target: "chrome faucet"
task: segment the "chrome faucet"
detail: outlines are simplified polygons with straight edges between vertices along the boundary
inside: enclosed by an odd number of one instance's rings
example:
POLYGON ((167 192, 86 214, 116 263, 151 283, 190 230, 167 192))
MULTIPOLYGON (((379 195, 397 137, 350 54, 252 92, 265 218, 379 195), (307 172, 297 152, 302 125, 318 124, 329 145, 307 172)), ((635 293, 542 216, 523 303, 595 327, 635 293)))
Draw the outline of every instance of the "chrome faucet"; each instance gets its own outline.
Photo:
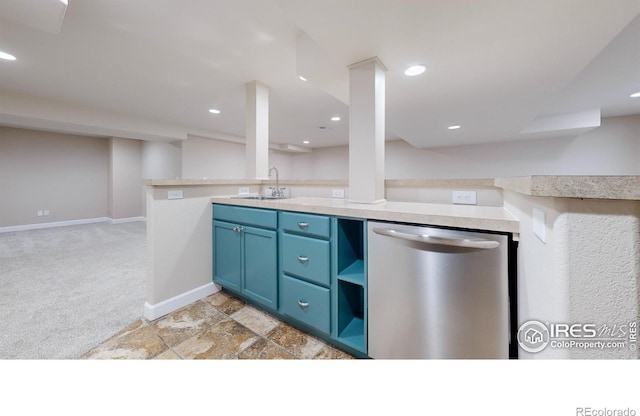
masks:
POLYGON ((275 166, 269 169, 269 177, 271 177, 271 173, 275 170, 276 178, 276 185, 275 189, 272 189, 272 197, 279 198, 284 198, 284 193, 282 189, 280 188, 279 183, 279 174, 277 169, 275 166))

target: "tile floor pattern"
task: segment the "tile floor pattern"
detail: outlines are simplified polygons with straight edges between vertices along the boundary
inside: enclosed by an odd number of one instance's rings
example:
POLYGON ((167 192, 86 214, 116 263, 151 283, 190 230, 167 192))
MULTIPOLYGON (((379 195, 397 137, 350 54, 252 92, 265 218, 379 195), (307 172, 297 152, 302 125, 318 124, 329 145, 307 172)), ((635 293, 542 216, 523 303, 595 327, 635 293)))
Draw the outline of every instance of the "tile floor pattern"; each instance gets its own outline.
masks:
POLYGON ((139 320, 92 350, 82 355, 81 359, 350 359, 354 357, 259 310, 226 293, 218 292, 210 296, 172 313, 155 321, 139 320))

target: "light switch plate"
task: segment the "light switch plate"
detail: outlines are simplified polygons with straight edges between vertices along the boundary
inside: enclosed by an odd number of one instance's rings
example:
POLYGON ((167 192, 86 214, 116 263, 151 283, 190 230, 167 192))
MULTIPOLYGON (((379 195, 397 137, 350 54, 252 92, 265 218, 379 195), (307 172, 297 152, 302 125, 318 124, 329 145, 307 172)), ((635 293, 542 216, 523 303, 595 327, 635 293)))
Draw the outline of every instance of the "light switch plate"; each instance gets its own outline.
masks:
POLYGON ((461 204, 476 205, 476 191, 452 191, 452 204, 461 204))
POLYGON ((532 221, 534 234, 544 243, 546 243, 546 216, 545 212, 541 210, 534 207, 533 210, 533 219, 532 221))
POLYGON ((183 190, 169 190, 168 193, 168 199, 183 199, 183 190))

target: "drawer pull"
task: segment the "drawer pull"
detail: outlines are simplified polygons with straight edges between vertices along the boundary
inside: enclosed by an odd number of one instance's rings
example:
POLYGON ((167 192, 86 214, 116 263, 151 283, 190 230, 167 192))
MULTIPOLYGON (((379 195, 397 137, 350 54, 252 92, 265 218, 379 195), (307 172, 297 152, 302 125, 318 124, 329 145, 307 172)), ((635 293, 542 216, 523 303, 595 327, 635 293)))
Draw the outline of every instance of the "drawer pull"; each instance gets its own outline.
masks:
POLYGON ((298 222, 297 224, 301 229, 305 229, 307 228, 309 224, 305 222, 298 222))
POLYGON ((297 256, 297 257, 301 264, 302 262, 303 264, 308 262, 310 258, 302 256, 297 256))
POLYGON ((309 307, 310 303, 308 302, 304 302, 300 300, 298 300, 298 304, 301 308, 305 308, 309 307))

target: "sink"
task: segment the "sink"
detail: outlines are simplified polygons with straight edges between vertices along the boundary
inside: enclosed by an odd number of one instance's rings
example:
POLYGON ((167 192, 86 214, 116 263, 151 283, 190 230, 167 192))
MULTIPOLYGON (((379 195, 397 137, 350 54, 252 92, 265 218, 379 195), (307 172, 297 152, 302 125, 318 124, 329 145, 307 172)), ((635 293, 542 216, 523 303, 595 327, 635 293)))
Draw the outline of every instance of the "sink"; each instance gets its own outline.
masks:
POLYGON ((286 199, 286 197, 269 196, 261 195, 236 195, 238 196, 233 196, 230 198, 235 199, 242 199, 261 200, 275 200, 286 199))

